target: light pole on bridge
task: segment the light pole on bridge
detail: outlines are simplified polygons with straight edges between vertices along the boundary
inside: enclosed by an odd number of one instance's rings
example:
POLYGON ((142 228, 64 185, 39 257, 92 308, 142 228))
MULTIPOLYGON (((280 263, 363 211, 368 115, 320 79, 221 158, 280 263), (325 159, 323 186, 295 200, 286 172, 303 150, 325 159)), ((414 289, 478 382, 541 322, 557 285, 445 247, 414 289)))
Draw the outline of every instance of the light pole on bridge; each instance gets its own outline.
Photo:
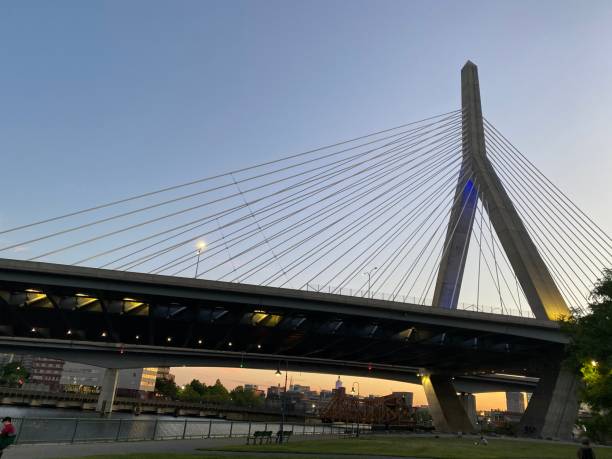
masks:
POLYGON ((198 273, 199 267, 200 257, 201 253, 207 248, 206 242, 202 241, 198 241, 196 245, 197 251, 197 259, 195 273, 194 278, 198 278, 198 273))
POLYGON ((371 275, 379 268, 375 267, 369 271, 364 272, 363 274, 368 276, 368 298, 371 298, 371 275))

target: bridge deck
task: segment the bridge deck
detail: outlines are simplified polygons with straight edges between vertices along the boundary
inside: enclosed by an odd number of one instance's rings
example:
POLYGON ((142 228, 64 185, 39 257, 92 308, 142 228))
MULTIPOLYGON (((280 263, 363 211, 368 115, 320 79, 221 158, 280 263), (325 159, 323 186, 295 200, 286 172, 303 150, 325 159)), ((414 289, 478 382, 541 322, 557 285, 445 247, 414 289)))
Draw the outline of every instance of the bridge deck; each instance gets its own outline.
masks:
POLYGON ((65 353, 69 347, 98 358, 108 351, 127 362, 139 355, 141 363, 151 360, 151 350, 156 349, 158 364, 207 364, 258 366, 272 366, 288 360, 316 368, 346 366, 361 367, 366 375, 381 376, 384 368, 414 375, 420 368, 432 368, 458 375, 504 372, 538 377, 538 365, 552 353, 558 352, 566 339, 555 322, 468 311, 439 309, 426 306, 314 292, 89 268, 0 259, 0 305, 4 311, 0 319, 0 333, 3 346, 55 349, 65 353))

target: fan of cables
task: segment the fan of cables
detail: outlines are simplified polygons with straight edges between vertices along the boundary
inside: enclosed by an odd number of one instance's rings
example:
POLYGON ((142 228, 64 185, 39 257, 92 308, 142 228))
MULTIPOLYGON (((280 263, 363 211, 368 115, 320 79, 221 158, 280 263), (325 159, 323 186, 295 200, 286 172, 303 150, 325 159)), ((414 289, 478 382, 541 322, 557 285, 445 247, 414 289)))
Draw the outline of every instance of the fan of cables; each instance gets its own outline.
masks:
MULTIPOLYGON (((28 260, 281 287, 312 290, 430 305, 438 268, 444 250, 450 213, 458 198, 455 193, 458 180, 466 182, 474 180, 472 169, 463 163, 462 111, 458 110, 219 175, 194 180, 7 229, 0 230, 0 235, 11 240, 0 251, 10 255, 31 254, 28 260), (28 252, 13 252, 16 248, 26 246, 28 252)), ((610 239, 496 130, 486 122, 487 152, 568 302, 579 311, 588 290, 603 268, 610 265, 610 239), (543 188, 541 193, 530 193, 527 185, 543 188), (558 243, 566 235, 571 244, 558 243)), ((523 315, 531 313, 502 248, 492 230, 485 207, 477 205, 466 278, 461 291, 462 308, 523 315)))

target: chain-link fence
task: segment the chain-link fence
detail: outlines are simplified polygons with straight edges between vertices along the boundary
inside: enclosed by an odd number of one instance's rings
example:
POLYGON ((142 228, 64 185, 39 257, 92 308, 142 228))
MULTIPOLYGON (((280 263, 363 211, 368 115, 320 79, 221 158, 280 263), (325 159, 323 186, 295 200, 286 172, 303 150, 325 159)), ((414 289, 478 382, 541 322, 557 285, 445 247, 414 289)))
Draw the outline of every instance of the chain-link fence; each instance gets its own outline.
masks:
MULTIPOLYGON (((14 418, 13 423, 17 430, 16 444, 95 442, 118 441, 153 440, 248 437, 258 431, 272 431, 274 436, 282 428, 279 422, 254 422, 207 420, 176 420, 102 419, 80 418, 14 418)), ((282 430, 291 432, 295 435, 354 435, 358 430, 363 433, 370 430, 368 426, 353 424, 307 424, 285 423, 282 430)))

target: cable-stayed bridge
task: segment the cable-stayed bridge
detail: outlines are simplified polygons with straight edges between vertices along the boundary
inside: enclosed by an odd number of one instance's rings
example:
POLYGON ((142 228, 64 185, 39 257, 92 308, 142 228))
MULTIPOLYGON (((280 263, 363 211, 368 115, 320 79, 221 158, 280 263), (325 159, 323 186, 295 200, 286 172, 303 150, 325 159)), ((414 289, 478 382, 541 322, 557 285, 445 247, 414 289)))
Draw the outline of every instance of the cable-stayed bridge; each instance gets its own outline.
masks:
POLYGON ((462 71, 462 109, 217 176, 191 181, 0 231, 6 243, 0 249, 7 258, 0 261, 0 341, 4 348, 102 365, 108 368, 100 408, 108 411, 119 368, 164 365, 227 365, 254 368, 288 368, 390 378, 423 384, 436 426, 441 430, 468 431, 473 429, 456 391, 519 390, 535 392, 521 424, 526 433, 554 437, 568 437, 576 412, 575 379, 560 367, 565 340, 556 321, 564 316, 584 314, 591 286, 612 260, 612 240, 482 115, 476 65, 468 62, 462 71))

